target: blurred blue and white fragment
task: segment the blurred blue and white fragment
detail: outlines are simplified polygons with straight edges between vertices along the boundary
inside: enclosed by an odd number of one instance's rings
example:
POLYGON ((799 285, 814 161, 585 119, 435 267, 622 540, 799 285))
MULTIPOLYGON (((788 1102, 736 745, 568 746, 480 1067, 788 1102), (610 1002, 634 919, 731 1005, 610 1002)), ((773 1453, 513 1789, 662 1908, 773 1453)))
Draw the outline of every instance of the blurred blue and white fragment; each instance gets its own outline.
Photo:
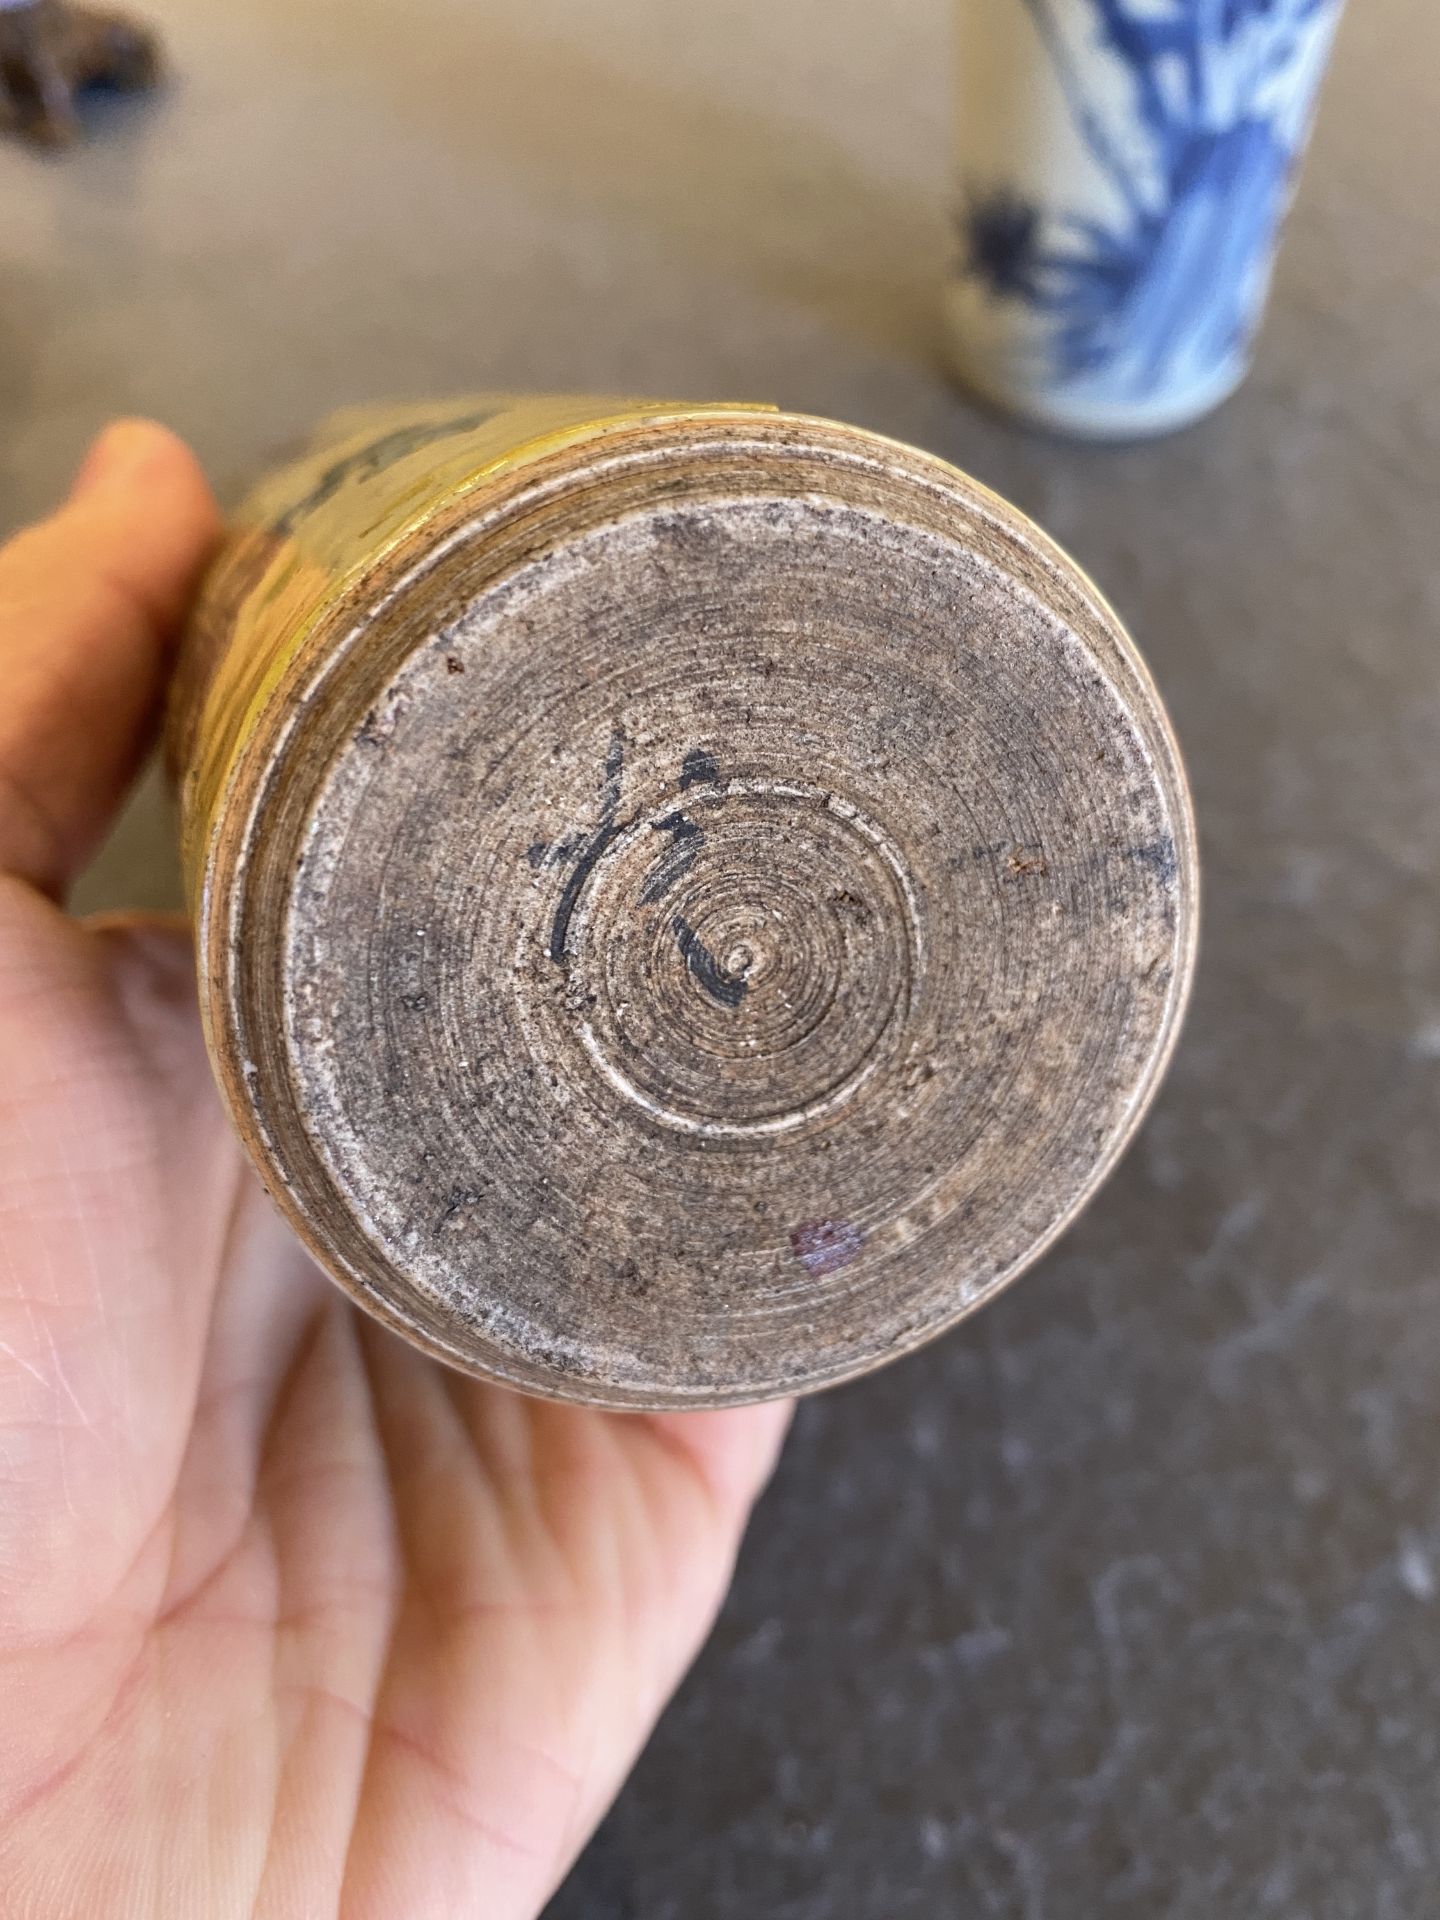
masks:
POLYGON ((1223 399, 1243 377, 1267 292, 1275 248, 1343 0, 958 0, 960 70, 958 256, 949 296, 951 334, 958 373, 993 402, 1064 431, 1108 437, 1160 432, 1195 418, 1223 399))

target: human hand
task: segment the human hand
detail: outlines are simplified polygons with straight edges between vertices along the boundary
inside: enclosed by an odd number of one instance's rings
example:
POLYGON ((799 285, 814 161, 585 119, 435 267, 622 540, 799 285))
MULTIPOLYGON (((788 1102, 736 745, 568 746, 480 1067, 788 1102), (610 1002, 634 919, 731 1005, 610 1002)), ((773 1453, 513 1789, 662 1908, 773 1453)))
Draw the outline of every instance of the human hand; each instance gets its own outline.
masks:
POLYGON ((0 549, 0 1465, 0 1883, 6 1920, 139 1915, 518 1920, 536 1914, 603 1812, 720 1604, 745 1516, 769 1472, 787 1417, 780 1406, 669 1416, 611 1415, 528 1400, 445 1371, 369 1321, 326 1281, 275 1214, 231 1134, 204 1057, 184 926, 150 916, 75 922, 63 912, 64 891, 121 799, 149 737, 175 631, 219 526, 194 458, 162 429, 125 422, 96 443, 63 510, 0 549))

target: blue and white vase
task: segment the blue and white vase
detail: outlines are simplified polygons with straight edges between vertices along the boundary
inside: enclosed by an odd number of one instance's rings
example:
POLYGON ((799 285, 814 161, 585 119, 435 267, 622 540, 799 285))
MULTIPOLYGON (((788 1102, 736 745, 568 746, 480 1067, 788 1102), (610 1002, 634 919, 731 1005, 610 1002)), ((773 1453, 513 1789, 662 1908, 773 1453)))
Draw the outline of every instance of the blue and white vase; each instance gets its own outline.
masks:
POLYGON ((947 297, 955 370, 977 392, 1007 410, 1082 437, 1122 437, 1163 432, 1197 418, 1226 397, 1244 376, 1268 287, 1274 252, 1343 0, 958 0, 960 60, 958 261, 947 297))

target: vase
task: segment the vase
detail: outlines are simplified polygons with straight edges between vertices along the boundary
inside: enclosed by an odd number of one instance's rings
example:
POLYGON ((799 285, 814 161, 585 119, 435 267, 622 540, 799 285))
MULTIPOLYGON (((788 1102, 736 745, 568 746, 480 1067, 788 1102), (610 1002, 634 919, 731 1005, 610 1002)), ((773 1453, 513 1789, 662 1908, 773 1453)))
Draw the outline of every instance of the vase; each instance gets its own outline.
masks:
POLYGON ((759 407, 480 395, 339 420, 240 507, 185 640, 169 720, 204 1028, 220 1089, 267 1190, 321 1266, 369 1312, 450 1365, 534 1394, 623 1408, 715 1406, 818 1388, 891 1360, 981 1305, 1035 1260, 1099 1186, 1134 1130, 1170 1058, 1194 961, 1197 855, 1185 780, 1164 710, 1136 651, 1091 583, 1024 517, 941 460, 854 428, 759 407))
POLYGON ((1023 418, 1076 437, 1117 438, 1162 433, 1201 417, 1233 391, 1247 372, 1282 227, 1342 0, 959 0, 958 251, 947 294, 949 335, 955 372, 980 397, 1023 418))

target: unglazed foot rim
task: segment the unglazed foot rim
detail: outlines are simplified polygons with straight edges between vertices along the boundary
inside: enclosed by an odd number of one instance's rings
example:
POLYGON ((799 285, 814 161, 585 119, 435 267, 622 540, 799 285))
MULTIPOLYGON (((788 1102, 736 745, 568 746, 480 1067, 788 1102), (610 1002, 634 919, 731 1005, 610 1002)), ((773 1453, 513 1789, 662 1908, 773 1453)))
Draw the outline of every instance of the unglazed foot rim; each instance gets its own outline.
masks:
POLYGON ((201 906, 202 979, 216 1068, 266 1183, 324 1266, 367 1308, 455 1366, 532 1392, 613 1407, 716 1406, 814 1389, 868 1370, 953 1324, 1029 1266, 1099 1186, 1139 1121, 1172 1049, 1193 966, 1197 895, 1193 823, 1175 745, 1153 687, 1114 617, 1083 576, 1017 513, 930 457, 828 422, 740 412, 639 424, 595 450, 559 452, 433 520, 299 652, 237 763, 201 906))

